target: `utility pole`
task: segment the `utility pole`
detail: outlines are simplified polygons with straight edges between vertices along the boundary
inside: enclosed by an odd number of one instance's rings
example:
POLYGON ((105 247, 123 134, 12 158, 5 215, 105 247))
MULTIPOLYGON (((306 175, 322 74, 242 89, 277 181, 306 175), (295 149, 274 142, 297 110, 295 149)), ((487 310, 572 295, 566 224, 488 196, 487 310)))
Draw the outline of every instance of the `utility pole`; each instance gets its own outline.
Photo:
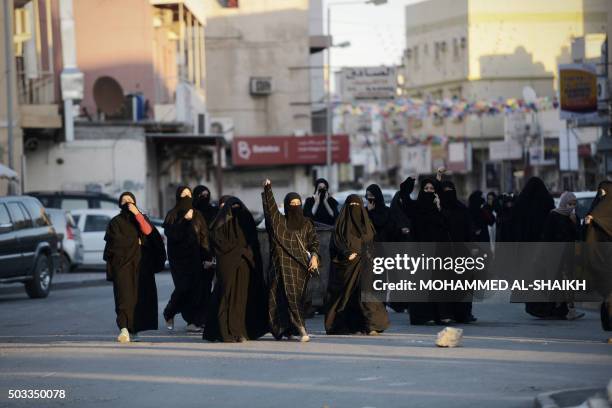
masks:
MULTIPOLYGON (((8 152, 8 167, 14 170, 14 134, 13 111, 13 65, 14 61, 11 50, 13 46, 12 41, 12 9, 8 6, 13 4, 10 1, 2 1, 3 7, 4 44, 5 76, 6 95, 7 107, 7 116, 6 120, 7 126, 8 152)), ((9 182, 8 193, 10 195, 14 194, 14 187, 13 182, 9 182)))

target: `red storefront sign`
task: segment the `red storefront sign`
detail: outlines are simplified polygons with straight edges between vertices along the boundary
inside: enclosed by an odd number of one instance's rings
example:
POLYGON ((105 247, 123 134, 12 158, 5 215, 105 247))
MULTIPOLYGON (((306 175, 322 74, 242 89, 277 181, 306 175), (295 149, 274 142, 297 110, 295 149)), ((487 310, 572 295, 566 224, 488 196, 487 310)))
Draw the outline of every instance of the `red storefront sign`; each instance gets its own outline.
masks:
MULTIPOLYGON (((232 144, 232 159, 235 166, 277 165, 284 164, 326 164, 326 138, 323 134, 316 136, 304 136, 300 137, 292 136, 239 137, 234 137, 232 144)), ((333 135, 332 140, 332 163, 346 163, 350 161, 349 139, 348 135, 333 135)))

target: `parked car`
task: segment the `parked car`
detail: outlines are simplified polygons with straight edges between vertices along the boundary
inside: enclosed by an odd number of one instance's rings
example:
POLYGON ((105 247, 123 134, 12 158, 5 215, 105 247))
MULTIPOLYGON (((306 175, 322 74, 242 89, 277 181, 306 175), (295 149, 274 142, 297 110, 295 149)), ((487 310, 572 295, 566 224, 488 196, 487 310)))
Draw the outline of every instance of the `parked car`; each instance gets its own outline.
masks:
POLYGON ((83 245, 83 266, 104 266, 103 254, 105 243, 104 238, 107 227, 111 219, 120 212, 115 202, 114 209, 86 209, 70 211, 73 217, 76 225, 79 229, 81 233, 83 245))
POLYGON ((34 191, 27 194, 39 199, 45 208, 52 208, 68 210, 93 209, 117 209, 117 200, 109 195, 103 193, 99 193, 78 191, 34 191))
POLYGON ((70 212, 65 210, 48 208, 46 211, 53 226, 61 239, 62 245, 62 250, 60 254, 60 271, 66 273, 74 270, 83 263, 83 243, 80 230, 76 225, 76 223, 70 212))
MULTIPOLYGON (((167 254, 167 238, 165 234, 164 235, 164 230, 163 226, 164 220, 159 218, 148 218, 158 231, 162 237, 166 251, 167 254)), ((168 269, 169 267, 169 262, 167 259, 165 263, 165 268, 168 269)))
POLYGON ((0 283, 11 283, 20 282, 24 283, 26 292, 30 298, 44 298, 49 294, 54 273, 59 266, 59 256, 61 249, 61 242, 44 209, 39 200, 33 197, 23 196, 0 197, 0 283))

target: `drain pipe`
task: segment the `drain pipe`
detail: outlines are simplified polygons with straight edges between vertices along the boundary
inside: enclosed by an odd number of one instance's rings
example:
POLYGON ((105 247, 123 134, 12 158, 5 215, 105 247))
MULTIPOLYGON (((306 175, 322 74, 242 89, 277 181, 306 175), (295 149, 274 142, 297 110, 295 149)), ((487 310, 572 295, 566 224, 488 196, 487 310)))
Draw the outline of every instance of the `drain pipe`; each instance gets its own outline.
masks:
POLYGON ((62 97, 64 104, 64 124, 65 140, 67 143, 74 141, 74 117, 73 113, 75 100, 82 100, 84 83, 83 73, 78 70, 76 62, 76 49, 75 32, 73 12, 73 0, 60 0, 60 23, 62 47, 62 53, 63 69, 60 76, 62 97))

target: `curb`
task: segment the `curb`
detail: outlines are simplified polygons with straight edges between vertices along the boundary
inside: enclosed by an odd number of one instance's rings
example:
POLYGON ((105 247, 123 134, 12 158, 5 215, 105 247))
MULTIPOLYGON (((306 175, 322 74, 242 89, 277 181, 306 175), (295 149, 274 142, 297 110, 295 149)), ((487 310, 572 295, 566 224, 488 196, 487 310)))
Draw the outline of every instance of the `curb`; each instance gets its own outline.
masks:
POLYGON ((553 391, 553 392, 542 393, 536 396, 533 407, 536 408, 551 408, 574 407, 580 405, 590 397, 594 396, 597 393, 605 393, 606 392, 604 388, 580 388, 578 389, 569 389, 553 391), (566 399, 567 401, 563 405, 559 405, 556 400, 566 399))
MULTIPOLYGON (((51 286, 51 291, 88 287, 95 287, 100 286, 111 285, 111 282, 107 282, 105 278, 103 279, 94 279, 77 281, 52 283, 51 286)), ((7 287, 0 287, 0 295, 24 293, 23 285, 17 285, 19 286, 7 287)))

